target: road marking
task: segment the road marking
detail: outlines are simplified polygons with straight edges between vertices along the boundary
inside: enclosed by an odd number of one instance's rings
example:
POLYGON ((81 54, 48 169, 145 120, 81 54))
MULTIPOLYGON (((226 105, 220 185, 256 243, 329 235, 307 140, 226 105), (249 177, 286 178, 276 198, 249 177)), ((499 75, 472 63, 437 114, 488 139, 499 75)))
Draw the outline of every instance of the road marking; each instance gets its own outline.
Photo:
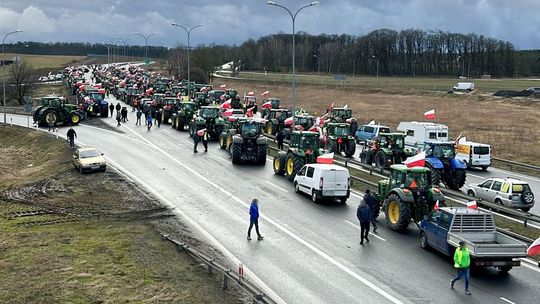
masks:
POLYGON ((119 136, 126 138, 130 140, 144 145, 149 146, 148 144, 120 133, 109 130, 104 129, 102 128, 91 126, 81 124, 79 127, 82 127, 94 129, 101 131, 107 132, 119 136))
MULTIPOLYGON (((381 241, 385 242, 390 245, 392 244, 388 243, 386 239, 375 234, 370 231, 369 233, 370 235, 375 237, 376 238, 380 239, 381 241)), ((361 227, 354 223, 347 220, 345 220, 345 222, 359 229, 361 229, 361 227)))
POLYGON ((470 176, 478 178, 484 180, 488 178, 485 177, 481 177, 483 176, 476 175, 469 173, 466 174, 469 176, 470 176))
POLYGON ((274 184, 271 182, 267 180, 265 180, 265 182, 284 192, 288 193, 289 191, 279 186, 274 184))
MULTIPOLYGON (((403 302, 387 292, 368 279, 355 272, 321 250, 272 219, 264 215, 259 216, 268 222, 315 253, 357 280, 361 282, 393 303, 403 303, 403 302)), ((143 137, 136 133, 128 127, 126 128, 154 147, 155 149, 171 159, 178 164, 215 188, 233 199, 246 208, 248 208, 249 204, 237 197, 215 183, 201 175, 193 169, 186 165, 143 137)), ((223 245, 219 247, 225 249, 223 245)))
POLYGON ((509 300, 503 297, 500 297, 500 299, 508 303, 512 304, 516 304, 516 303, 509 300))
POLYGON ((522 262, 522 266, 523 266, 539 273, 540 273, 540 269, 537 267, 532 266, 528 264, 523 264, 522 262))
POLYGON ((494 171, 507 175, 509 175, 522 178, 525 179, 534 180, 532 181, 540 182, 540 179, 535 178, 531 176, 515 173, 499 169, 491 167, 490 170, 494 171))

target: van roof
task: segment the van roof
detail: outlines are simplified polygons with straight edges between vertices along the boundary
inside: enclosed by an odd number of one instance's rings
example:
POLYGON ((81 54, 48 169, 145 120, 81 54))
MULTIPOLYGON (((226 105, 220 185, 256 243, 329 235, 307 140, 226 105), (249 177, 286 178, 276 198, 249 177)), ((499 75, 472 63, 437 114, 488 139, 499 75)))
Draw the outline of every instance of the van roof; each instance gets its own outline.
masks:
POLYGON ((435 123, 431 122, 422 122, 412 121, 410 122, 400 122, 400 126, 402 124, 412 124, 426 126, 440 127, 449 128, 446 125, 442 124, 435 123))
POLYGON ((319 164, 316 163, 312 164, 307 164, 306 166, 320 169, 324 170, 328 170, 345 171, 349 171, 345 168, 337 165, 331 164, 319 164))
POLYGON ((386 127, 384 128, 389 128, 389 127, 385 125, 371 124, 372 125, 368 124, 365 124, 360 127, 362 127, 367 126, 377 128, 386 127))
POLYGON ((462 145, 479 146, 485 146, 490 147, 490 145, 488 144, 479 143, 470 141, 461 141, 463 142, 458 142, 458 145, 462 145))

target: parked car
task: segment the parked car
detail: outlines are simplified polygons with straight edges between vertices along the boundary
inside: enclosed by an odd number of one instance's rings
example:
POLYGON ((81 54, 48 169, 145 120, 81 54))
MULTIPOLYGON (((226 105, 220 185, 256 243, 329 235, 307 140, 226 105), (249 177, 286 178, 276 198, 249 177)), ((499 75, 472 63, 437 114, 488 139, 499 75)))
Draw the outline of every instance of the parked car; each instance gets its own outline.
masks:
POLYGON ((102 154, 96 148, 92 147, 84 147, 76 149, 74 153, 72 162, 74 166, 81 174, 85 172, 92 171, 101 171, 105 172, 107 165, 106 161, 102 154))
POLYGON ((331 164, 307 164, 297 173, 294 180, 295 193, 303 192, 310 195, 314 203, 325 198, 338 199, 341 203, 345 204, 350 195, 350 191, 351 181, 349 172, 346 168, 331 164))
POLYGON ((55 77, 55 80, 62 80, 63 78, 63 74, 57 74, 53 77, 55 77))
POLYGON ((48 77, 46 76, 41 76, 41 78, 40 76, 38 80, 41 82, 45 82, 48 81, 48 77))
POLYGON ((479 184, 470 184, 467 190, 467 194, 487 201, 511 207, 520 209, 527 212, 534 206, 535 202, 534 195, 528 183, 517 179, 507 178, 500 178, 492 177, 479 184))
POLYGON ((389 133, 391 132, 389 127, 382 125, 362 125, 357 131, 354 136, 357 143, 363 143, 366 141, 370 140, 374 137, 378 136, 379 133, 389 133))

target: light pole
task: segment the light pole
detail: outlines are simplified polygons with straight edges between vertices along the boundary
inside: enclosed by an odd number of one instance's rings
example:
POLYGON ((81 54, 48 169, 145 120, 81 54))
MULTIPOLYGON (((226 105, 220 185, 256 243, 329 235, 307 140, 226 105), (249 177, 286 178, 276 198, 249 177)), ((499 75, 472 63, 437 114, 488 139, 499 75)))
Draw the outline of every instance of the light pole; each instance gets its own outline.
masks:
POLYGON ((107 60, 108 58, 107 63, 109 67, 111 60, 110 47, 112 46, 113 42, 108 40, 103 42, 107 48, 107 60))
MULTIPOLYGON (((277 3, 273 1, 267 1, 266 4, 274 6, 279 7, 287 11, 291 17, 292 21, 292 112, 293 118, 295 114, 296 92, 296 78, 295 55, 295 21, 297 16, 300 11, 308 7, 314 6, 319 4, 319 1, 315 1, 309 4, 305 5, 300 8, 293 14, 288 8, 277 3)), ((292 126, 294 131, 294 117, 292 126)))
POLYGON ((126 50, 127 40, 129 40, 129 38, 127 39, 123 39, 119 37, 115 37, 113 38, 123 43, 122 60, 124 63, 126 60, 126 50))
POLYGON ((376 60, 376 76, 378 79, 379 75, 379 61, 377 56, 373 55, 372 54, 372 58, 375 58, 376 60))
POLYGON ((144 57, 144 61, 147 66, 148 63, 148 42, 149 38, 155 35, 157 35, 157 33, 153 33, 146 36, 138 32, 134 32, 135 35, 138 35, 142 37, 145 41, 145 48, 144 57))
POLYGON ((316 59, 317 57, 317 64, 318 62, 317 67, 317 75, 320 75, 320 57, 316 56, 318 55, 313 55, 316 59))
POLYGON ((187 34, 187 38, 188 46, 187 44, 188 56, 188 72, 187 70, 188 78, 188 92, 190 89, 190 85, 191 81, 190 74, 190 37, 191 31, 195 29, 196 28, 204 26, 204 24, 199 24, 190 28, 189 29, 183 26, 176 23, 172 23, 172 27, 173 26, 179 27, 185 30, 187 34))
MULTIPOLYGON (((3 53, 2 60, 2 69, 5 70, 5 63, 4 59, 5 55, 5 41, 6 39, 9 35, 17 33, 22 32, 21 30, 14 30, 16 31, 12 31, 5 34, 2 41, 2 55, 3 53)), ((7 122, 6 105, 6 90, 5 81, 6 75, 2 75, 3 89, 3 98, 4 118, 4 124, 8 123, 7 122)))

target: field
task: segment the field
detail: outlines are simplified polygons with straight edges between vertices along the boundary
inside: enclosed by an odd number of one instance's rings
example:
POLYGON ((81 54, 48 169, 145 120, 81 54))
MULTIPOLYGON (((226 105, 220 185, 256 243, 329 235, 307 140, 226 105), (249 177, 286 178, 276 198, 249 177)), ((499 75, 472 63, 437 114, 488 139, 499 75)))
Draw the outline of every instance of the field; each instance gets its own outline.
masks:
POLYGON ((86 59, 86 56, 74 56, 52 55, 36 55, 18 54, 6 53, 5 56, 0 55, 0 58, 11 59, 16 56, 20 56, 22 59, 22 61, 32 66, 35 70, 47 69, 51 69, 55 74, 56 70, 71 64, 80 62, 86 59))
POLYGON ((189 231, 168 210, 161 207, 151 198, 136 190, 135 186, 114 172, 81 175, 73 170, 70 162, 71 154, 65 142, 43 133, 24 129, 0 126, 0 169, 3 173, 0 182, 0 281, 0 303, 116 303, 120 302, 183 303, 242 303, 243 295, 234 288, 234 283, 227 292, 220 288, 220 276, 208 275, 200 263, 162 239, 155 229, 156 225, 198 248, 204 245, 189 236, 189 231))
MULTIPOLYGON (((450 94, 433 91, 418 91, 405 88, 411 83, 416 87, 434 87, 436 83, 443 82, 443 79, 373 78, 357 78, 366 80, 364 85, 353 86, 321 85, 299 83, 297 89, 297 108, 303 108, 312 113, 323 113, 334 101, 336 106, 348 105, 361 123, 367 123, 373 120, 389 126, 393 129, 402 121, 424 121, 423 113, 434 108, 437 114, 437 122, 447 124, 450 129, 450 137, 456 138, 460 133, 468 139, 492 145, 495 157, 537 164, 540 157, 538 146, 540 142, 540 129, 534 126, 540 126, 540 112, 538 108, 540 100, 536 99, 508 98, 499 98, 477 94, 465 95, 450 94)), ((229 87, 238 89, 241 94, 250 91, 259 93, 269 90, 271 96, 281 98, 283 107, 290 107, 291 93, 291 83, 278 83, 258 81, 243 81, 227 79, 215 79, 214 85, 218 86, 224 83, 229 87)), ((501 88, 510 88, 514 80, 502 81, 493 81, 489 83, 498 83, 501 88)), ((313 75, 305 77, 317 78, 313 75)), ((453 84, 458 80, 448 82, 453 84)))

